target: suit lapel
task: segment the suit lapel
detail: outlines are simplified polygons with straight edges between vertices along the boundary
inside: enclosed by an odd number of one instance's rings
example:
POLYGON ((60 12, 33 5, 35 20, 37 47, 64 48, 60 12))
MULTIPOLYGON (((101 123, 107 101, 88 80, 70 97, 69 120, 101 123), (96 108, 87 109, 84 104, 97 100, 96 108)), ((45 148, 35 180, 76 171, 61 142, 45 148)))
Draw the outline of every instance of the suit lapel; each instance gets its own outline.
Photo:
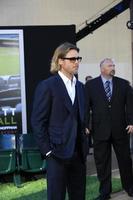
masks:
POLYGON ((70 98, 65 85, 63 81, 59 75, 56 76, 57 82, 57 90, 60 92, 58 92, 60 95, 67 109, 71 112, 72 112, 72 102, 70 98))
POLYGON ((113 87, 112 94, 111 103, 113 101, 116 96, 117 90, 117 83, 115 78, 114 76, 112 82, 113 80, 113 87))
POLYGON ((106 103, 108 102, 104 88, 103 83, 101 77, 99 77, 97 81, 98 81, 98 84, 97 84, 99 88, 100 94, 101 94, 103 98, 106 103))
POLYGON ((83 92, 83 88, 81 87, 81 83, 80 85, 78 80, 77 79, 76 86, 76 90, 78 102, 79 107, 79 111, 80 117, 83 121, 84 115, 84 97, 83 94, 84 96, 83 92))

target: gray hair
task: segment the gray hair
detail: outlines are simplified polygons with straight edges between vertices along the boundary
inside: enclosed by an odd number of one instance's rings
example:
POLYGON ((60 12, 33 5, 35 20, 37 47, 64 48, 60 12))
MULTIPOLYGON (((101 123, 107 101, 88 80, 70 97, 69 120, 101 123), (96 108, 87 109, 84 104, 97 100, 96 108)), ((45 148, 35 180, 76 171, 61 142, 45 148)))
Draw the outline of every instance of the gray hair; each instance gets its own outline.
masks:
POLYGON ((60 58, 64 58, 69 51, 73 49, 77 51, 78 52, 79 52, 79 48, 75 47, 77 46, 68 42, 66 42, 57 47, 54 53, 51 61, 50 72, 53 74, 57 73, 60 69, 60 64, 59 66, 58 61, 60 58))
POLYGON ((106 62, 110 61, 114 63, 114 59, 110 58, 107 58, 103 59, 100 63, 100 67, 102 67, 106 62))

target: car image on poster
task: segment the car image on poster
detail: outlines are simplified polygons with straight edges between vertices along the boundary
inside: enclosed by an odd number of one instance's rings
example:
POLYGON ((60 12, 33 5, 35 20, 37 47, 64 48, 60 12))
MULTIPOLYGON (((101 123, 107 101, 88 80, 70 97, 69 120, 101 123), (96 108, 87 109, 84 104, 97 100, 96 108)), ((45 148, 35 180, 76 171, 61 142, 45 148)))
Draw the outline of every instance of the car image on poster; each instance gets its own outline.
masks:
POLYGON ((26 112, 25 87, 24 66, 24 58, 23 37, 23 31, 21 30, 0 30, 0 134, 3 133, 15 134, 20 132, 25 133, 27 132, 26 123, 26 112))

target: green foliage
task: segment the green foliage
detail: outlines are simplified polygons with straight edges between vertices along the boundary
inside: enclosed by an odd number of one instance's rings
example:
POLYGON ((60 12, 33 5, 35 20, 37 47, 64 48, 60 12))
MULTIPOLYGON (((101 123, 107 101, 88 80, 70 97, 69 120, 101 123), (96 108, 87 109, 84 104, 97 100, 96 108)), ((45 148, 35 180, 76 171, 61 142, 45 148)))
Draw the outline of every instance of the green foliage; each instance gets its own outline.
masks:
POLYGON ((0 184, 0 200, 31 200, 38 200, 47 199, 46 196, 46 180, 42 179, 34 181, 23 183, 23 184, 21 188, 17 188, 13 183, 4 184, 0 184))
MULTIPOLYGON (((4 184, 0 184, 0 200, 47 200, 46 193, 46 180, 44 179, 39 179, 39 180, 23 183, 23 187, 19 188, 15 187, 13 184, 13 183, 4 184)), ((86 198, 88 200, 93 200, 98 194, 98 190, 99 184, 96 177, 88 176, 87 179, 86 198)), ((119 179, 113 179, 113 192, 116 192, 121 190, 121 184, 119 179)))

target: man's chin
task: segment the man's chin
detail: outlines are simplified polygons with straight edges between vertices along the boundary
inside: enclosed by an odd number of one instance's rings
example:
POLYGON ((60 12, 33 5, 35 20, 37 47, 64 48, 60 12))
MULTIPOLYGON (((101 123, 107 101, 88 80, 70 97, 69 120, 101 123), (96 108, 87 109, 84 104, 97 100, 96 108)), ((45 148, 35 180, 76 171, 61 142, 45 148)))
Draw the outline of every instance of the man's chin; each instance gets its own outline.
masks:
POLYGON ((115 74, 110 74, 111 77, 114 77, 115 74))
POLYGON ((114 77, 113 76, 115 75, 115 71, 111 71, 110 76, 114 77))

